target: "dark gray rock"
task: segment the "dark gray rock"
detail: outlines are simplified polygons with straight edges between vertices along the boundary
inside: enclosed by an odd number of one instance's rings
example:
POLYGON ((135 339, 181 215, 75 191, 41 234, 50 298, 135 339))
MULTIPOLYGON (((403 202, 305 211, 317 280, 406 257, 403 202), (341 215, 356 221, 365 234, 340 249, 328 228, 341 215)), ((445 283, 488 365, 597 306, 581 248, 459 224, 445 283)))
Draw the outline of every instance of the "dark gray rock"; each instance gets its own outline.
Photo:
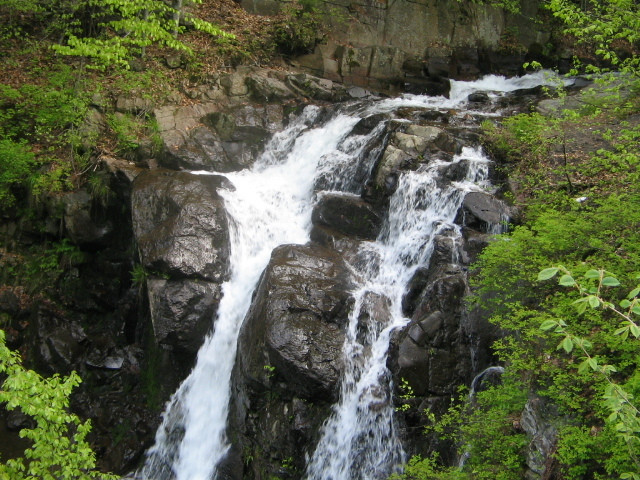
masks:
POLYGON ((274 382, 282 381, 281 388, 293 395, 309 399, 333 399, 337 395, 336 386, 339 376, 344 330, 350 306, 350 291, 351 284, 347 267, 336 252, 317 245, 310 244, 305 246, 285 245, 275 249, 258 287, 255 297, 240 334, 237 362, 245 384, 258 388, 265 388, 274 382))
POLYGON ((172 350, 195 354, 201 346, 206 335, 211 329, 216 311, 222 294, 220 285, 212 282, 189 280, 148 279, 147 286, 154 336, 157 344, 172 350))
POLYGON ((407 93, 432 96, 442 96, 449 99, 450 85, 450 81, 448 78, 437 76, 428 78, 420 77, 406 77, 404 83, 404 91, 407 93))
POLYGON ((538 396, 533 396, 527 402, 520 418, 520 424, 530 441, 526 451, 526 459, 527 465, 537 479, 545 473, 548 460, 554 452, 557 441, 558 432, 564 426, 571 423, 571 418, 559 414, 558 407, 545 398, 538 396))
POLYGON ((66 233, 76 245, 83 247, 106 247, 112 239, 113 229, 113 223, 110 219, 92 214, 93 200, 90 194, 85 190, 79 190, 79 191, 67 194, 63 196, 62 201, 64 208, 64 222, 66 233))
POLYGON ((490 99, 488 94, 484 92, 474 92, 467 97, 467 99, 470 103, 474 103, 485 104, 490 102, 490 99))
POLYGON ((229 243, 227 220, 222 199, 217 192, 217 188, 232 188, 226 178, 212 175, 195 175, 158 169, 141 173, 135 180, 132 195, 133 227, 143 266, 148 270, 164 272, 176 277, 200 278, 217 282, 227 279, 229 243))
POLYGON ((35 343, 34 348, 38 364, 48 373, 59 373, 66 374, 75 369, 87 342, 87 337, 81 326, 67 319, 52 305, 46 302, 42 302, 34 307, 31 314, 30 323, 35 329, 35 343))
POLYGON ((455 386, 470 380, 473 376, 470 367, 470 354, 460 331, 460 324, 463 308, 463 298, 467 288, 465 276, 460 267, 453 265, 442 265, 418 271, 408 294, 416 298, 412 302, 406 297, 404 303, 405 311, 412 312, 412 322, 406 327, 400 337, 397 363, 398 377, 407 381, 417 396, 432 395, 446 395, 454 393, 455 386))
POLYGON ((323 196, 313 210, 312 219, 312 224, 331 228, 345 235, 365 240, 372 240, 377 237, 382 226, 383 218, 382 212, 376 207, 356 196, 343 194, 328 194, 323 196))
POLYGON ((481 192, 471 192, 466 195, 461 207, 456 217, 456 223, 483 232, 489 232, 500 231, 504 222, 508 221, 511 215, 510 209, 505 203, 489 194, 481 192))
POLYGON ((376 114, 362 119, 353 127, 352 134, 359 135, 364 135, 368 134, 382 121, 387 117, 385 114, 376 114))

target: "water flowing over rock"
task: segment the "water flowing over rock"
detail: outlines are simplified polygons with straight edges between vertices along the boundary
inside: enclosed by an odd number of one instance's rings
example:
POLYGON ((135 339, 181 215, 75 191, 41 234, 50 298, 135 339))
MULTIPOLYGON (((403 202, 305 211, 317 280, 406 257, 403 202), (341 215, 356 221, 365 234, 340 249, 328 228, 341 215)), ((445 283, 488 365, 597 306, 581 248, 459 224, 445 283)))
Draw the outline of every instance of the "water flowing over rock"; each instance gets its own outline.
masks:
MULTIPOLYGON (((191 174, 153 173, 157 187, 141 176, 134 183, 134 199, 158 211, 163 222, 151 225, 142 214, 135 222, 144 263, 172 274, 170 281, 154 278, 149 282, 150 302, 195 335, 205 326, 188 318, 193 313, 217 308, 212 333, 206 338, 194 370, 172 397, 140 477, 147 479, 252 478, 273 475, 314 480, 371 479, 395 472, 420 440, 404 426, 411 419, 395 413, 396 386, 403 378, 424 401, 449 398, 459 384, 469 384, 479 370, 488 366, 487 346, 495 332, 465 310, 463 299, 468 290, 466 266, 489 239, 490 225, 503 221, 509 209, 491 194, 491 165, 477 144, 477 136, 463 129, 478 124, 473 116, 450 111, 466 105, 494 112, 497 94, 487 95, 488 102, 469 102, 473 91, 513 91, 523 85, 496 80, 472 85, 452 81, 450 99, 413 97, 351 103, 333 110, 308 107, 281 132, 272 135, 262 156, 247 170, 193 179, 191 174), (175 197, 188 215, 194 207, 172 186, 177 179, 204 195, 202 203, 217 212, 222 198, 228 219, 225 228, 214 227, 213 237, 228 230, 229 265, 194 269, 170 267, 170 256, 144 239, 157 229, 175 222, 177 207, 164 207, 175 197), (195 289, 194 278, 222 283, 220 304, 182 302, 179 291, 195 289)), ((240 135, 237 121, 218 111, 200 117, 218 141, 240 135)), ((191 340, 178 331, 170 335, 158 328, 156 340, 172 348, 190 348, 191 340)), ((324 99, 320 83, 291 75, 284 80, 289 89, 310 88, 309 94, 324 99)), ((248 96, 231 78, 225 87, 248 96)), ((207 224, 224 225, 214 214, 207 224)))

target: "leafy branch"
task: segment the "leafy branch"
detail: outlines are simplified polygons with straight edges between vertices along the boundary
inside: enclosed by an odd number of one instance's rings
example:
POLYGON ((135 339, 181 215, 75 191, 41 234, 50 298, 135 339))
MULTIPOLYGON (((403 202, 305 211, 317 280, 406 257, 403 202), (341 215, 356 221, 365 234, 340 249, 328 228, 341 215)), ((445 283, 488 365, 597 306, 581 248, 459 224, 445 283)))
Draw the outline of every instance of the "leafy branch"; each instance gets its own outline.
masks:
MULTIPOLYGON (((617 435, 624 440, 634 463, 640 471, 640 461, 636 453, 640 447, 640 411, 633 403, 633 396, 612 380, 612 374, 618 372, 614 366, 600 363, 597 358, 588 352, 592 347, 591 341, 572 334, 564 320, 560 319, 549 319, 541 323, 540 328, 545 331, 550 331, 563 337, 557 348, 570 353, 576 348, 582 352, 584 359, 577 368, 581 374, 590 368, 602 376, 607 383, 602 397, 605 407, 611 412, 606 421, 613 425, 617 435)), ((580 298, 573 302, 579 314, 584 313, 588 308, 610 310, 622 319, 620 327, 614 331, 614 335, 620 335, 625 341, 631 334, 636 340, 640 335, 640 327, 633 319, 633 315, 640 315, 640 285, 631 290, 618 306, 603 298, 603 288, 621 286, 619 280, 604 270, 588 270, 583 277, 587 280, 597 280, 596 285, 587 286, 577 281, 565 267, 559 266, 542 270, 538 275, 539 282, 550 279, 560 273, 558 285, 575 288, 580 293, 580 298)), ((626 472, 619 478, 640 480, 638 473, 626 472)))

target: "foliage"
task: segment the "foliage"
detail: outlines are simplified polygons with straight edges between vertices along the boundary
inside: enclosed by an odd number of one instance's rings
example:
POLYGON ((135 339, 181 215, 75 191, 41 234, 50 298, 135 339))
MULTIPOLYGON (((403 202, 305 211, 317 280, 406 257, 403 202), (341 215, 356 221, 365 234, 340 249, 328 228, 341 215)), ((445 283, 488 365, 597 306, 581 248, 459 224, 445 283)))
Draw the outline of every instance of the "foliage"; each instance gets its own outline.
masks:
POLYGON ((63 274, 71 267, 83 263, 86 255, 81 251, 66 238, 60 242, 42 246, 38 245, 31 246, 16 265, 7 265, 3 270, 3 283, 26 286, 29 293, 38 292, 58 286, 63 274))
POLYGON ((432 413, 426 413, 429 423, 425 430, 425 434, 435 434, 439 439, 452 441, 458 448, 458 454, 461 459, 460 466, 450 467, 443 465, 437 455, 425 458, 417 456, 411 459, 402 474, 391 477, 400 480, 412 480, 433 479, 444 480, 481 479, 485 480, 522 478, 524 470, 523 450, 527 443, 524 433, 514 427, 526 400, 526 390, 516 381, 508 381, 472 395, 462 392, 459 398, 455 400, 444 414, 437 416, 432 413))
POLYGON ((131 273, 131 278, 133 285, 137 286, 140 288, 144 285, 148 277, 148 273, 145 269, 141 264, 135 264, 131 273))
POLYGON ((73 388, 81 382, 80 377, 74 372, 67 377, 53 376, 45 379, 35 372, 24 368, 21 364, 18 354, 9 350, 5 345, 4 332, 0 330, 0 372, 7 376, 0 391, 0 402, 4 402, 8 410, 20 409, 23 413, 33 418, 36 427, 21 429, 20 436, 33 442, 31 447, 25 450, 25 458, 12 459, 0 464, 0 479, 5 480, 35 479, 44 480, 83 480, 95 478, 115 480, 115 476, 104 474, 95 470, 95 455, 85 439, 91 428, 89 420, 82 422, 77 416, 69 412, 69 397, 73 388))
MULTIPOLYGON (((637 76, 640 72, 640 57, 638 56, 637 43, 640 38, 640 6, 635 0, 587 0, 578 4, 570 0, 549 0, 548 6, 554 16, 560 19, 565 25, 565 33, 569 34, 576 38, 578 42, 595 45, 595 53, 612 67, 617 70, 631 73, 637 76)), ((590 71, 603 71, 592 65, 590 71)))
MULTIPOLYGON (((180 20, 182 11, 158 0, 87 0, 83 0, 80 4, 91 7, 99 6, 106 18, 97 25, 104 34, 100 36, 83 36, 68 32, 66 45, 56 45, 52 47, 60 54, 93 58, 98 69, 110 66, 129 67, 128 60, 132 53, 144 53, 144 48, 155 43, 181 51, 191 52, 191 48, 177 39, 177 33, 181 31, 180 20)), ((195 17, 188 17, 191 24, 198 30, 220 37, 234 37, 211 24, 195 17)), ((202 0, 194 0, 196 4, 202 0)))
MULTIPOLYGON (((470 0, 474 3, 479 4, 484 4, 496 7, 501 8, 511 13, 520 13, 520 0, 470 0)), ((464 0, 457 0, 462 1, 464 0)))
MULTIPOLYGON (((557 348, 569 353, 577 349, 581 362, 577 367, 580 373, 590 369, 600 375, 606 381, 601 402, 610 415, 605 419, 612 427, 618 437, 622 439, 628 448, 630 463, 635 464, 635 472, 624 472, 622 479, 640 476, 640 461, 636 453, 640 447, 640 411, 633 394, 617 383, 612 376, 619 371, 612 365, 602 364, 597 356, 590 353, 593 346, 589 340, 573 334, 570 326, 563 319, 549 319, 542 323, 540 328, 545 331, 552 331, 562 338, 557 348)), ((616 287, 621 285, 619 280, 604 270, 588 270, 584 275, 584 280, 578 282, 566 268, 561 266, 543 269, 538 276, 538 280, 547 280, 562 272, 557 284, 567 287, 574 287, 581 295, 574 303, 579 314, 583 314, 589 308, 613 311, 621 322, 612 335, 620 335, 624 341, 631 335, 635 339, 640 338, 640 328, 633 317, 640 316, 640 284, 631 290, 618 306, 603 298, 603 291, 608 287, 616 287)))
MULTIPOLYGON (((72 186, 70 179, 85 170, 88 162, 86 136, 82 136, 78 129, 88 110, 88 94, 80 89, 74 77, 74 71, 68 66, 57 64, 48 69, 45 82, 39 83, 26 83, 17 88, 6 85, 0 85, 0 171, 0 198, 6 199, 5 206, 13 202, 14 198, 8 187, 30 186, 35 195, 51 191, 62 191, 72 186), (55 158, 63 150, 70 158, 66 161, 60 161, 55 158), (50 164, 37 174, 34 168, 43 164, 50 164)), ((30 74, 37 78, 43 74, 37 66, 30 74)))
POLYGON ((288 55, 295 55, 312 52, 315 47, 321 39, 321 22, 322 18, 317 0, 295 0, 286 4, 282 8, 283 17, 274 27, 273 32, 274 40, 280 51, 288 55))
POLYGON ((11 206, 15 203, 15 196, 11 190, 14 186, 24 184, 31 174, 36 163, 34 154, 29 149, 25 142, 15 142, 9 139, 0 139, 0 205, 4 208, 11 206))

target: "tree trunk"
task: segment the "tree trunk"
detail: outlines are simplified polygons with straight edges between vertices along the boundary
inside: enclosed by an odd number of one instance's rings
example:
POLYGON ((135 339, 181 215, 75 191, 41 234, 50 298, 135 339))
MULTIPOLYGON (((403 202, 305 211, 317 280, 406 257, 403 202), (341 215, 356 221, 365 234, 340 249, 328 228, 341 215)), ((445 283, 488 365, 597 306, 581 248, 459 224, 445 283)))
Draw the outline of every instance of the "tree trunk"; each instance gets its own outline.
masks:
POLYGON ((174 28, 173 33, 174 38, 177 38, 179 27, 182 10, 183 4, 183 0, 173 0, 173 4, 172 6, 174 10, 173 15, 174 28))

